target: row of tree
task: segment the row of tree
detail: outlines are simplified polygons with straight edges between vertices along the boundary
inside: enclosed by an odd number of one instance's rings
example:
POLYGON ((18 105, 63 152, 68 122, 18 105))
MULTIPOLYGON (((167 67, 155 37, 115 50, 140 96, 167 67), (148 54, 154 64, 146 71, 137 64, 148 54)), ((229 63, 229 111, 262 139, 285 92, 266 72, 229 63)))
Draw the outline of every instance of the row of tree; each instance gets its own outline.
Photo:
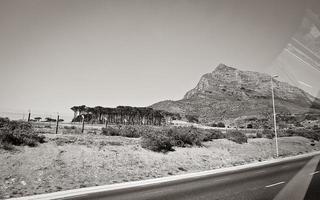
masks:
MULTIPOLYGON (((45 119, 41 122, 55 122, 58 120, 48 117, 44 118, 45 119)), ((30 121, 35 122, 40 122, 42 118, 40 117, 36 117, 32 119, 30 119, 30 121)), ((63 122, 64 120, 63 119, 59 119, 59 122, 63 122)))
POLYGON ((119 106, 115 108, 103 107, 99 106, 93 107, 87 107, 84 105, 80 106, 74 106, 70 109, 74 111, 73 122, 81 122, 83 119, 85 122, 94 123, 119 124, 142 125, 162 125, 166 123, 171 120, 180 119, 180 115, 178 114, 168 112, 160 110, 155 110, 151 108, 147 107, 139 107, 123 106, 119 106))

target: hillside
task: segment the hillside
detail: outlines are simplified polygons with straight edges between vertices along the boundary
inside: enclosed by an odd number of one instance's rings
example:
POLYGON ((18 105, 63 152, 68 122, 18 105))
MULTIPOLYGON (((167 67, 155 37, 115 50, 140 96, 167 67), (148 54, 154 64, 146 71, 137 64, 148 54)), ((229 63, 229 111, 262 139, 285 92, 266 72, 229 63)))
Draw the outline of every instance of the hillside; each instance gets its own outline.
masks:
MULTIPOLYGON (((270 80, 270 75, 262 73, 249 71, 243 71, 221 64, 211 73, 204 74, 195 88, 188 91, 182 99, 177 101, 172 101, 168 100, 159 102, 151 105, 152 108, 181 114, 182 116, 189 115, 194 115, 198 116, 201 122, 208 122, 246 116, 261 116, 271 112, 272 106, 270 80)), ((300 113, 313 112, 320 113, 320 100, 314 97, 300 89, 287 83, 274 80, 274 87, 276 108, 278 113, 300 113)))

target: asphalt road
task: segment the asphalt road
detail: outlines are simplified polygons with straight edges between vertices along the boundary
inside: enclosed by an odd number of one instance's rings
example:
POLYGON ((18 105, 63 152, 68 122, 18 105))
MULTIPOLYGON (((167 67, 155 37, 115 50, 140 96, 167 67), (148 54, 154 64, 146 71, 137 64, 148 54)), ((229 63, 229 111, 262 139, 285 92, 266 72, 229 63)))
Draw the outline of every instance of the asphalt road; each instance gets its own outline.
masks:
POLYGON ((259 199, 263 200, 276 199, 302 199, 311 200, 320 199, 320 167, 319 160, 320 156, 313 156, 315 157, 303 158, 292 161, 287 161, 279 163, 275 163, 238 171, 205 176, 203 177, 191 178, 163 183, 117 190, 90 194, 75 197, 63 198, 66 199, 89 199, 93 200, 97 199, 112 200, 144 200, 148 199, 157 200, 203 200, 212 199, 244 200, 259 199))

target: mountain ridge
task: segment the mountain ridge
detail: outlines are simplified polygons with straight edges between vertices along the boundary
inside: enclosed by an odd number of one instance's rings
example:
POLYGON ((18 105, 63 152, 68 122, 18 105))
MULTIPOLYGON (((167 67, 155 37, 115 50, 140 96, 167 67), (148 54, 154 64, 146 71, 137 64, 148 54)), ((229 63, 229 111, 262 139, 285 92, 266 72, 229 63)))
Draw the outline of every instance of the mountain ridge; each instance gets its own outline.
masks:
MULTIPOLYGON (((209 122, 223 119, 227 119, 253 115, 258 116, 265 112, 269 112, 272 107, 271 94, 271 76, 267 74, 253 71, 243 71, 233 67, 228 66, 224 64, 219 64, 211 73, 207 73, 203 75, 197 85, 186 93, 182 99, 175 101, 167 100, 156 103, 150 106, 155 109, 166 110, 166 111, 178 113, 183 116, 188 115, 194 115, 198 116, 201 122, 209 122)), ((301 89, 284 82, 273 79, 275 99, 275 103, 278 113, 282 113, 289 114, 289 113, 320 112, 320 100, 301 89)))

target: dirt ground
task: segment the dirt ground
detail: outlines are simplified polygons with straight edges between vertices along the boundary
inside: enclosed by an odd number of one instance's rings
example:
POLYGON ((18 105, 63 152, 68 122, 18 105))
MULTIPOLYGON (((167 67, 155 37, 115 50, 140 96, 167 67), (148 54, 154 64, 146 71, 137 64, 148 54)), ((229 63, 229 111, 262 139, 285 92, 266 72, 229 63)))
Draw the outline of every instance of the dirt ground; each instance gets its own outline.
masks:
MULTIPOLYGON (((140 180, 219 168, 271 159, 274 154, 274 141, 269 139, 262 138, 250 139, 247 144, 238 144, 224 139, 220 139, 209 142, 205 142, 202 147, 179 148, 175 148, 175 151, 164 154, 154 152, 141 148, 139 138, 129 138, 114 136, 108 136, 88 134, 84 135, 62 135, 46 134, 48 142, 42 144, 37 147, 17 147, 17 151, 13 151, 0 150, 0 199, 38 194, 85 187, 124 182, 140 180)), ((312 142, 308 139, 300 137, 279 138, 280 155, 284 156, 293 155, 314 151, 320 149, 320 145, 317 141, 312 147, 312 142)))

